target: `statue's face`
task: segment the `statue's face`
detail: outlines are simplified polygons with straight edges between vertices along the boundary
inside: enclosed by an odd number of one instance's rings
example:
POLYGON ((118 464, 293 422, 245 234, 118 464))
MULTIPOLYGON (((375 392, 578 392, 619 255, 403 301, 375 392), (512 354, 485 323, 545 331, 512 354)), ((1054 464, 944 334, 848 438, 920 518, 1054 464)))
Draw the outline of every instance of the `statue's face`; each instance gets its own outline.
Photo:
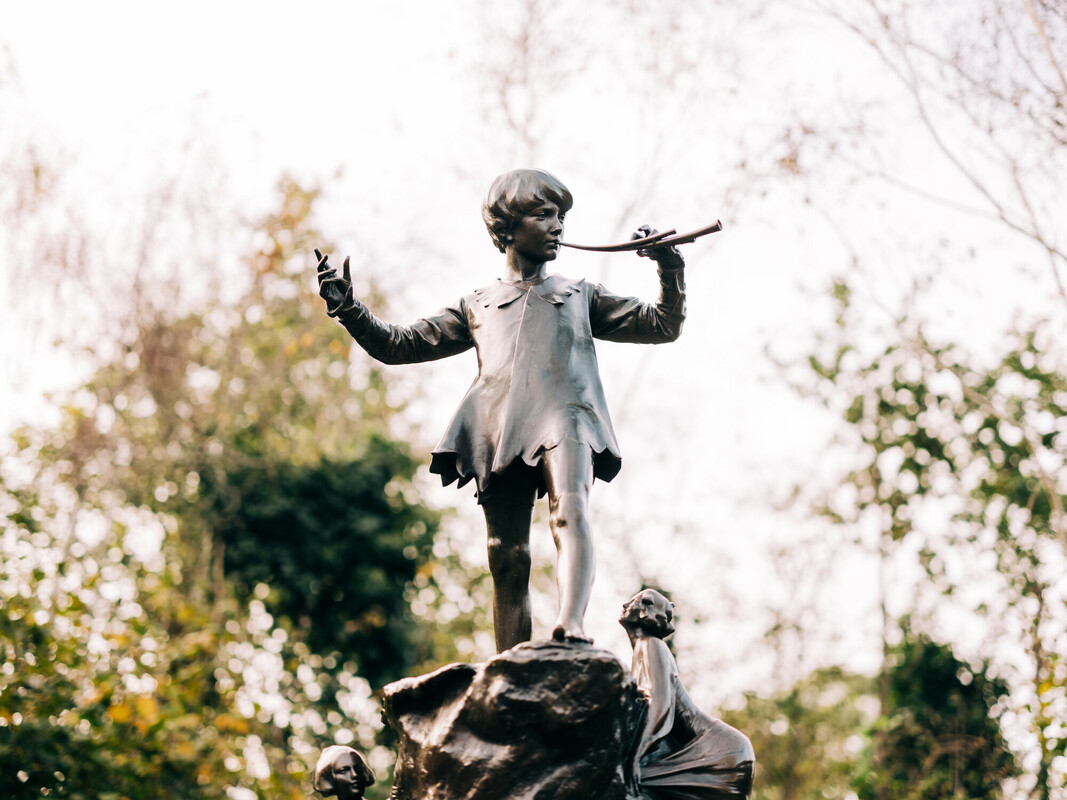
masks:
POLYGON ((673 621, 673 604, 657 591, 650 589, 646 589, 633 597, 624 607, 620 622, 628 630, 639 630, 662 639, 674 631, 673 621))
POLYGON ((366 787, 361 770, 357 766, 354 753, 345 752, 338 757, 333 768, 334 782, 338 800, 358 800, 363 797, 366 787))
POLYGON ((563 231, 564 214, 557 205, 549 201, 545 201, 517 220, 511 232, 512 240, 510 246, 517 253, 531 262, 536 263, 554 260, 558 254, 563 231))

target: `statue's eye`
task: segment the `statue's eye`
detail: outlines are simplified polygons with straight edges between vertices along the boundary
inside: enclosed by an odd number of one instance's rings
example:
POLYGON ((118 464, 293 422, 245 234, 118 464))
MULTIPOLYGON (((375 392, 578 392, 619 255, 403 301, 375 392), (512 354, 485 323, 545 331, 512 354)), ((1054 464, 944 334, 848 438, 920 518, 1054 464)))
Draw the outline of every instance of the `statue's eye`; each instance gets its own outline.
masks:
POLYGON ((642 604, 645 606, 649 606, 653 605, 653 600, 650 598, 646 597, 642 599, 642 604))

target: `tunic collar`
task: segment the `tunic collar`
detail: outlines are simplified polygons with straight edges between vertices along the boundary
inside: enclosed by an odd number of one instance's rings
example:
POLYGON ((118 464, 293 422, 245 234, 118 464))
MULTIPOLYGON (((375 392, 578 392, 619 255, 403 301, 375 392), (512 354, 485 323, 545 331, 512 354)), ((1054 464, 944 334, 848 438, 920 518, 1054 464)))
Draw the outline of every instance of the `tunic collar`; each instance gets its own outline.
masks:
POLYGON ((517 286, 498 279, 495 283, 474 292, 475 299, 486 307, 495 306, 499 308, 507 306, 531 291, 542 299, 554 305, 562 305, 567 297, 581 290, 582 280, 569 279, 559 275, 551 275, 544 280, 530 286, 517 286))

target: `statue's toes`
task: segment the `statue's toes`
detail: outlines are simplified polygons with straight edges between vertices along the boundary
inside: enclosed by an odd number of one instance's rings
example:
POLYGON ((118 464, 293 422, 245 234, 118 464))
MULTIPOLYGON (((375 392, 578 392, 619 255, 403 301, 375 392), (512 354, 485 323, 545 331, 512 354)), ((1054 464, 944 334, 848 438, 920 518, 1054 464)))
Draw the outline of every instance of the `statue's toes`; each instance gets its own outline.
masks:
POLYGON ((554 641, 561 642, 565 642, 591 644, 594 640, 585 634, 580 628, 573 631, 568 629, 562 624, 557 624, 553 630, 552 637, 554 641))

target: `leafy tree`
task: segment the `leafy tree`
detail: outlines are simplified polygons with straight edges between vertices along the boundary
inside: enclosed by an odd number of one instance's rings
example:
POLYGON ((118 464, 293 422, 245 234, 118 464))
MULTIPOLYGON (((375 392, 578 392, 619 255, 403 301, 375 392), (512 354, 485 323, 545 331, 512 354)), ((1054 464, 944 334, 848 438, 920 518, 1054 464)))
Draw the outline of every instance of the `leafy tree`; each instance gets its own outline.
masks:
MULTIPOLYGON (((1062 797, 1062 765, 1067 733, 1056 721, 1067 718, 1067 675, 1060 655, 1067 646, 1067 618, 1062 599, 1067 593, 1067 533, 1064 509, 1067 450, 1067 375, 1052 324, 1040 322, 1016 332, 993 364, 982 363, 956 346, 929 342, 921 327, 901 322, 897 340, 873 356, 863 357, 850 345, 854 314, 846 285, 836 291, 842 304, 836 331, 811 360, 809 388, 842 415, 861 454, 841 487, 825 494, 819 502, 823 514, 835 521, 873 532, 884 567, 882 591, 886 630, 892 625, 886 606, 890 569, 903 571, 915 553, 925 579, 914 594, 915 613, 934 621, 961 612, 985 630, 985 641, 975 647, 1008 682, 1012 693, 1004 702, 1016 722, 1014 743, 1030 776, 1019 784, 1038 798, 1062 797)), ((889 680, 883 675, 883 707, 890 708, 889 680)))
POLYGON ((221 509, 215 526, 225 548, 224 572, 241 600, 250 601, 261 584, 271 587, 264 604, 284 627, 297 633, 314 653, 337 655, 335 661, 356 663, 359 674, 376 687, 396 679, 427 654, 416 652, 416 632, 401 588, 415 578, 416 558, 424 553, 437 519, 424 508, 406 503, 396 490, 399 481, 410 481, 417 463, 394 442, 374 437, 359 460, 304 467, 283 462, 251 466, 227 475, 230 493, 240 496, 236 509, 221 509))
POLYGON ((208 740, 198 745, 172 725, 161 724, 165 715, 160 703, 171 699, 167 690, 150 693, 124 694, 120 688, 123 677, 119 670, 101 671, 90 692, 82 680, 86 643, 52 633, 52 626, 38 621, 55 622, 56 616, 41 616, 41 609, 23 598, 9 598, 0 633, 0 653, 10 671, 3 681, 4 698, 0 731, 0 764, 3 768, 0 784, 6 797, 27 798, 48 794, 77 798, 159 797, 166 798, 191 796, 199 775, 213 767, 208 740))
POLYGON ((973 670, 958 660, 949 647, 911 631, 905 622, 902 642, 891 650, 887 701, 875 726, 876 735, 853 782, 860 799, 888 797, 906 799, 961 797, 979 799, 1000 797, 1003 780, 1017 773, 1014 759, 1005 744, 998 721, 991 716, 1008 692, 1005 681, 989 677, 985 669, 973 670))
POLYGON ((0 506, 3 510, 0 635, 5 664, 0 676, 0 795, 16 797, 224 797, 233 788, 264 797, 305 797, 317 749, 347 729, 368 750, 380 725, 371 688, 445 654, 443 641, 422 639, 404 600, 416 585, 434 589, 429 551, 439 517, 419 504, 411 483, 416 461, 389 433, 394 408, 383 376, 373 369, 351 381, 346 333, 322 314, 310 285, 306 252, 323 242, 309 221, 316 194, 283 180, 280 209, 256 227, 256 247, 246 272, 233 272, 194 314, 160 296, 151 283, 135 287, 117 340, 102 348, 98 371, 66 399, 58 427, 22 430, 6 445, 0 506))
MULTIPOLYGON (((880 595, 886 644, 880 699, 889 707, 890 632, 894 630, 893 580, 917 568, 926 580, 916 585, 912 613, 949 627, 948 615, 963 613, 968 631, 982 630, 985 641, 966 645, 1009 682, 1005 729, 1026 774, 1016 782, 1021 797, 1063 797, 1064 730, 1056 721, 1067 717, 1064 614, 1065 516, 1062 323, 1017 319, 1017 329, 992 357, 981 358, 929 332, 942 322, 942 299, 930 291, 905 296, 890 331, 876 331, 883 345, 862 351, 873 333, 851 294, 862 280, 877 286, 866 301, 884 310, 891 281, 909 270, 942 287, 955 264, 980 262, 973 235, 987 228, 1000 236, 1008 258, 1022 265, 1026 303, 1043 302, 1048 288, 1060 302, 1048 306, 1058 316, 1066 300, 1063 185, 1067 171, 1067 140, 1064 125, 1066 19, 1058 4, 1036 0, 986 0, 965 6, 948 2, 810 0, 807 6, 844 25, 876 57, 879 98, 872 105, 845 98, 842 124, 836 134, 817 121, 798 123, 798 164, 810 169, 818 152, 853 178, 863 196, 884 198, 902 192, 925 213, 943 209, 945 223, 932 228, 919 221, 910 235, 893 225, 880 242, 843 219, 850 204, 814 199, 835 221, 857 275, 834 289, 842 304, 837 330, 811 360, 809 378, 799 381, 841 415, 849 427, 846 437, 862 452, 843 486, 825 493, 818 503, 826 517, 850 526, 876 551, 882 565, 880 595), (921 170, 913 168, 920 149, 905 131, 922 133, 929 148, 921 170)), ((996 279, 1012 278, 998 262, 996 279)))
POLYGON ((255 724, 233 711, 240 690, 235 680, 217 681, 213 673, 226 649, 224 632, 195 628, 208 622, 192 603, 175 603, 174 611, 189 628, 170 635, 141 606, 138 585, 159 586, 159 563, 146 565, 119 546, 125 533, 161 527, 158 521, 136 512, 110 521, 101 515, 82 513, 81 525, 102 526, 100 546, 90 548, 78 538, 63 541, 71 498, 70 492, 49 490, 4 486, 3 558, 0 573, 4 610, 0 618, 0 652, 4 665, 0 679, 0 791, 5 797, 144 798, 225 797, 225 784, 241 759, 245 737, 255 724))
POLYGON ((815 796, 843 797, 848 793, 861 752, 867 742, 865 732, 871 721, 871 709, 876 705, 874 680, 848 673, 835 666, 818 670, 782 691, 766 695, 753 692, 746 692, 742 709, 723 712, 723 720, 746 733, 752 741, 758 762, 753 797, 759 800, 798 800, 815 796))
POLYGON ((1001 709, 1009 689, 1005 682, 959 661, 950 648, 913 631, 905 620, 900 643, 890 648, 887 669, 887 701, 879 714, 879 680, 830 667, 817 670, 785 690, 768 695, 746 692, 743 708, 723 713, 723 719, 751 737, 758 760, 754 797, 763 800, 795 800, 812 797, 845 797, 853 792, 861 798, 999 798, 1003 781, 1018 773, 1015 761, 992 714, 1001 709))

